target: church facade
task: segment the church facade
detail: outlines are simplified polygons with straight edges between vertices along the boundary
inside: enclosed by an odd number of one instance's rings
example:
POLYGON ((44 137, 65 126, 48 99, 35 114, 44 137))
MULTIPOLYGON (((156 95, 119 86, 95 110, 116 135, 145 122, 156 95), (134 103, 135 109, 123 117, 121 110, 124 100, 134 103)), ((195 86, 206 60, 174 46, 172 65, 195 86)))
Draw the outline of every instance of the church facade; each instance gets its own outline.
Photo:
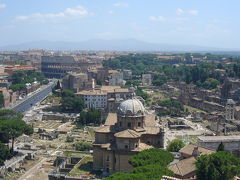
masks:
POLYGON ((161 126, 156 123, 156 116, 152 114, 148 114, 143 105, 137 98, 133 97, 132 99, 125 100, 120 104, 116 113, 109 113, 104 126, 99 127, 95 131, 95 141, 93 145, 93 166, 94 170, 100 170, 107 173, 122 172, 126 172, 130 171, 133 167, 128 162, 130 157, 135 154, 143 150, 155 147, 156 148, 164 148, 164 130, 161 126))

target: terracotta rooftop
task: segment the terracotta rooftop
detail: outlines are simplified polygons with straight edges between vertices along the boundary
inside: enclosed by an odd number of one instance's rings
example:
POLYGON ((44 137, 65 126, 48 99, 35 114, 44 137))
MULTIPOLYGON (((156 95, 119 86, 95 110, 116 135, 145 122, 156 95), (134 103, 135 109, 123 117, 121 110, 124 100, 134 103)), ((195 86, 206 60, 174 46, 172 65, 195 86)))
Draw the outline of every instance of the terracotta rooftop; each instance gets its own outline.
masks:
POLYGON ((107 95, 107 92, 99 90, 85 90, 81 91, 75 94, 78 95, 107 95))
POLYGON ((108 126, 113 125, 116 123, 117 123, 117 114, 115 113, 108 113, 108 115, 105 122, 106 127, 108 124, 108 126))
POLYGON ((155 117, 157 117, 153 114, 146 114, 145 119, 145 125, 148 126, 155 126, 156 124, 156 122, 155 117))
POLYGON ((116 89, 120 89, 122 87, 118 86, 102 86, 99 88, 103 91, 112 92, 116 89))
POLYGON ((144 143, 139 143, 139 146, 132 151, 143 151, 144 150, 153 148, 153 146, 148 145, 144 143))
POLYGON ((140 136, 140 134, 133 130, 129 129, 122 131, 115 134, 114 135, 115 137, 122 138, 139 138, 140 136))
POLYGON ((179 150, 180 153, 189 154, 187 155, 192 155, 193 151, 195 147, 198 147, 198 151, 200 152, 200 155, 205 155, 214 153, 215 151, 205 148, 195 145, 191 144, 189 144, 183 147, 183 148, 179 150))
POLYGON ((175 175, 182 176, 184 176, 196 171, 196 169, 195 165, 196 159, 193 157, 189 157, 191 158, 184 159, 176 163, 169 166, 169 169, 173 171, 175 175))
POLYGON ((113 92, 129 92, 129 89, 127 88, 118 88, 113 90, 115 91, 113 92))

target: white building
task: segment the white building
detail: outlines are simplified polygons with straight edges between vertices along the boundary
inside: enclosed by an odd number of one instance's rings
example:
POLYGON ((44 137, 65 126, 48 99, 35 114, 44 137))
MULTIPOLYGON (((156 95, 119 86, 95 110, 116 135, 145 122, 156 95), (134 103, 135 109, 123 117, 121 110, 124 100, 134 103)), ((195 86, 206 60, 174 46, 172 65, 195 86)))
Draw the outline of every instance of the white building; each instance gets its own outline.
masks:
POLYGON ((107 92, 106 92, 99 90, 91 90, 87 91, 80 91, 79 93, 75 94, 80 97, 84 100, 85 106, 86 108, 90 108, 105 109, 107 108, 107 92))

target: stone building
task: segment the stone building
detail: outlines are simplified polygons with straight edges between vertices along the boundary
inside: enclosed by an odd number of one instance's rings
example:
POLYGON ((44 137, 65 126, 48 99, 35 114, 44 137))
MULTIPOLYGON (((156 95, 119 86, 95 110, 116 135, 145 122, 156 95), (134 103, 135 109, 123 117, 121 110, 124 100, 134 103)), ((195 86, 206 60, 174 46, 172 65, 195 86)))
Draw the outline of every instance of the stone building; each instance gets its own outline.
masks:
POLYGON ((117 72, 119 73, 114 73, 110 75, 109 81, 109 85, 112 86, 120 86, 125 85, 125 81, 123 79, 123 73, 121 72, 117 72))
POLYGON ((234 120, 234 115, 236 103, 231 99, 228 99, 226 105, 225 109, 226 107, 225 117, 227 121, 234 120))
POLYGON ((80 73, 72 72, 68 72, 64 77, 62 81, 62 86, 63 90, 69 89, 76 93, 82 90, 88 89, 91 88, 93 82, 89 81, 88 76, 86 73, 80 73))
POLYGON ((148 114, 145 109, 143 105, 137 98, 133 97, 132 99, 125 100, 119 105, 117 113, 109 113, 104 126, 100 127, 95 130, 95 141, 93 145, 93 168, 96 170, 100 170, 107 173, 122 172, 129 172, 132 168, 128 161, 131 156, 143 150, 148 149, 154 147, 160 148, 164 148, 164 130, 158 126, 156 126, 156 116, 152 114, 148 114))
POLYGON ((148 86, 152 84, 152 79, 151 74, 142 74, 142 85, 147 85, 148 86))
POLYGON ((63 78, 66 74, 66 73, 74 70, 75 71, 87 72, 87 70, 97 65, 95 64, 97 63, 93 63, 82 61, 81 62, 74 60, 76 59, 72 56, 42 56, 41 66, 41 70, 45 75, 48 78, 55 78, 59 79, 63 78))
POLYGON ((17 96, 16 93, 11 90, 9 90, 5 88, 0 88, 0 94, 2 94, 3 100, 4 101, 0 103, 4 106, 3 107, 7 108, 11 106, 12 104, 16 103, 17 96))
POLYGON ((213 150, 217 150, 218 147, 221 142, 223 143, 224 147, 225 150, 238 156, 239 158, 240 154, 240 136, 199 136, 197 142, 200 146, 213 150))
POLYGON ((132 71, 131 70, 123 69, 122 71, 123 75, 123 79, 126 80, 132 79, 132 71))

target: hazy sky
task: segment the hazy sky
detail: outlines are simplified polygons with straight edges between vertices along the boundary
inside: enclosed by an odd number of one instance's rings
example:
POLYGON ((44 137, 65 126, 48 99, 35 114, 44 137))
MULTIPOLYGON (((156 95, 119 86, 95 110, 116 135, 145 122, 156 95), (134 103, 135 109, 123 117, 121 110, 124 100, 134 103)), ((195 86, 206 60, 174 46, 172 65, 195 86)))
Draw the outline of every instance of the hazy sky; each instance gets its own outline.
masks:
POLYGON ((240 36, 240 0, 118 0, 120 1, 112 0, 0 0, 0 46, 11 44, 15 44, 32 41, 46 40, 57 41, 82 41, 90 39, 121 39, 132 38, 149 42, 176 44, 188 44, 208 46, 212 47, 239 48, 240 36))

